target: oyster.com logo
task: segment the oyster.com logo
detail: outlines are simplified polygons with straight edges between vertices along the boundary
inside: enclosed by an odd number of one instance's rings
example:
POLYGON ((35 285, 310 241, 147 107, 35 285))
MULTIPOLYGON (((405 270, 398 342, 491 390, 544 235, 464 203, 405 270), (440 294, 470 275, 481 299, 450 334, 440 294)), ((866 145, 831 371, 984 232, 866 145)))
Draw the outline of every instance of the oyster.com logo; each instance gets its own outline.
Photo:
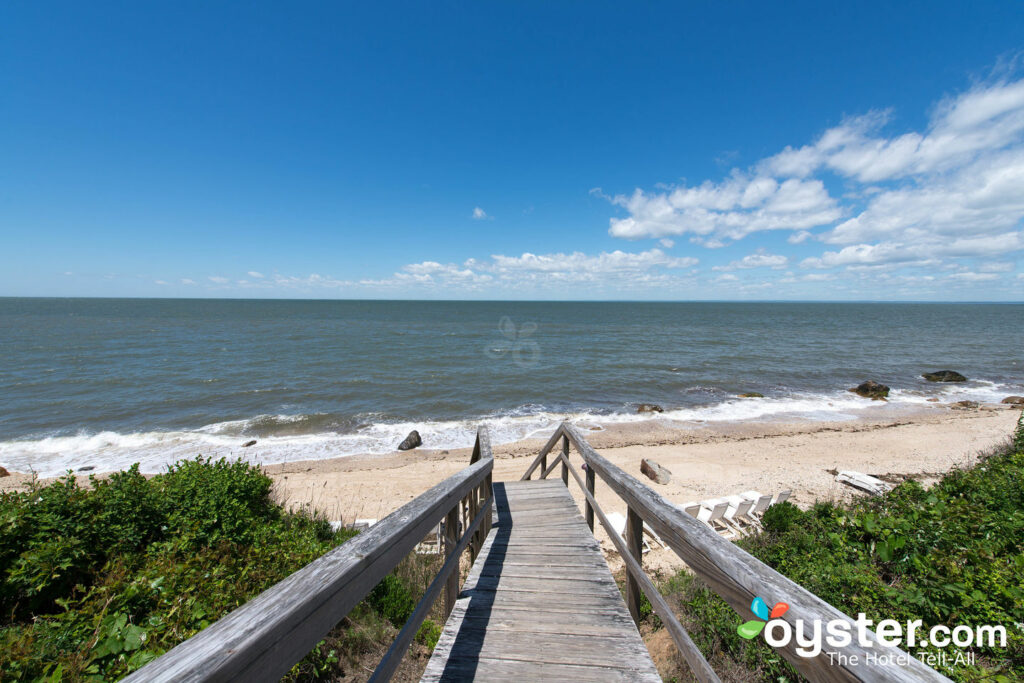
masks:
POLYGON ((916 657, 929 666, 974 665, 976 653, 965 648, 1005 648, 1007 641, 1006 627, 999 625, 934 625, 929 628, 919 618, 902 623, 892 619, 884 619, 876 623, 862 612, 854 619, 838 618, 828 620, 780 619, 791 607, 786 603, 777 601, 771 609, 762 597, 754 597, 749 608, 757 618, 741 624, 737 629, 738 635, 749 640, 761 635, 771 647, 786 647, 795 642, 794 652, 801 657, 817 657, 824 650, 832 664, 850 665, 907 664, 911 658, 909 653, 884 649, 905 647, 919 650, 916 657), (846 651, 854 642, 863 649, 860 653, 846 651), (962 650, 951 654, 942 651, 951 645, 962 650), (836 650, 825 650, 826 646, 836 650))
POLYGON ((769 610, 766 601, 760 597, 755 597, 751 603, 751 610, 758 619, 748 621, 740 625, 737 629, 738 634, 745 639, 752 639, 760 634, 769 620, 780 617, 788 611, 789 605, 783 602, 778 602, 769 610))

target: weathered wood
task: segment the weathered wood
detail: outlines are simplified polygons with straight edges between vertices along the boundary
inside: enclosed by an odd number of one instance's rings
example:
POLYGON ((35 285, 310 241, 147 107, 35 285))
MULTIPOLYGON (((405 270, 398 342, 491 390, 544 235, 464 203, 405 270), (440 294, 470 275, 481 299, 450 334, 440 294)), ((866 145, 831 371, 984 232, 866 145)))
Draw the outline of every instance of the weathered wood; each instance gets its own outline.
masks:
MULTIPOLYGON (((457 536, 459 519, 458 507, 452 509, 446 517, 445 532, 445 553, 450 555, 458 544, 457 536)), ((449 574, 446 585, 445 592, 445 615, 450 614, 455 604, 459 590, 459 573, 456 571, 449 574)))
MULTIPOLYGON (((643 522, 642 518, 630 507, 627 512, 626 535, 626 545, 628 551, 636 561, 638 565, 642 566, 643 522)), ((632 617, 639 627, 640 619, 640 607, 642 595, 637 580, 632 572, 627 572, 626 581, 626 596, 627 606, 632 617)))
POLYGON ((568 486, 568 471, 569 465, 568 461, 569 449, 569 441, 568 437, 563 437, 562 442, 562 462, 561 475, 562 481, 565 486, 568 486))
MULTIPOLYGON (((586 519, 588 526, 592 533, 594 530, 594 510, 589 497, 588 497, 585 504, 586 519)), ((592 497, 595 493, 595 474, 593 470, 588 467, 586 471, 586 488, 592 497)))
MULTIPOLYGON (((681 624, 665 599, 656 588, 651 580, 643 571, 640 562, 642 555, 642 548, 635 554, 627 545, 627 541, 622 539, 598 505, 592 492, 584 490, 584 495, 592 505, 602 524, 626 565, 627 577, 633 579, 648 598, 654 611, 661 619, 677 648, 689 665, 694 676, 702 683, 720 683, 718 677, 681 624)), ((577 483, 582 487, 583 483, 574 470, 573 474, 577 483)), ((643 532, 643 523, 641 519, 637 539, 643 532)), ((627 530, 630 521, 627 517, 627 530)), ((635 621, 637 615, 632 615, 635 621)))
MULTIPOLYGON (((671 504, 651 489, 598 454, 572 425, 563 422, 557 433, 567 434, 589 467, 636 512, 702 580, 746 619, 754 618, 749 606, 754 597, 763 597, 767 602, 784 601, 791 607, 781 618, 793 625, 798 618, 806 622, 817 619, 824 623, 834 619, 850 622, 851 632, 858 632, 848 616, 758 560, 671 504)), ((855 637, 849 646, 842 648, 825 647, 818 657, 802 657, 794 651, 799 646, 795 638, 789 646, 777 649, 803 675, 813 681, 886 681, 909 682, 949 680, 916 658, 880 642, 874 632, 865 631, 871 647, 861 646, 855 637), (874 666, 857 666, 850 661, 864 662, 869 653, 880 658, 874 666), (829 652, 856 655, 856 659, 835 657, 830 661, 829 652)))
POLYGON ((543 471, 540 478, 545 480, 547 477, 561 462, 559 458, 555 458, 543 471))
POLYGON ((652 681, 660 680, 595 540, 563 482, 542 479, 495 485, 495 496, 498 520, 475 562, 423 676, 423 681, 518 680, 652 681), (541 516, 532 507, 541 500, 546 508, 541 516), (546 545, 537 545, 535 538, 543 538, 546 545))
POLYGON ((478 432, 481 456, 478 461, 449 478, 386 517, 369 529, 317 559, 125 679, 136 682, 167 681, 276 681, 304 656, 407 555, 436 527, 441 517, 454 508, 474 488, 490 480, 493 464, 486 429, 482 427, 478 432))
POLYGON ((522 476, 520 481, 530 480, 532 474, 536 468, 540 465, 542 473, 547 470, 547 461, 546 457, 561 437, 563 436, 559 428, 552 436, 541 450, 539 454, 530 466, 522 476))
POLYGON ((368 683, 385 683, 391 679, 401 662, 418 631, 432 608, 443 587, 449 585, 450 576, 458 579, 461 555, 470 543, 475 532, 484 521, 486 514, 482 509, 467 525, 467 530, 454 548, 448 555, 444 564, 419 601, 413 612, 379 663, 368 683))

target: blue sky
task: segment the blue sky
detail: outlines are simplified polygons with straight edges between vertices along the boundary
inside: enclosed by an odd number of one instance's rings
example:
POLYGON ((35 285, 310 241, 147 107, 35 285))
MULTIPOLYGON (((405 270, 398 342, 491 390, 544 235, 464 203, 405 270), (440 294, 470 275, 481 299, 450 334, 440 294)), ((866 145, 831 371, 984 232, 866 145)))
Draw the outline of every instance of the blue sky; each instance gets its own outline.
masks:
POLYGON ((43 3, 0 5, 0 295, 363 298, 1024 300, 1024 14, 1017 3, 756 4, 752 3, 43 3))

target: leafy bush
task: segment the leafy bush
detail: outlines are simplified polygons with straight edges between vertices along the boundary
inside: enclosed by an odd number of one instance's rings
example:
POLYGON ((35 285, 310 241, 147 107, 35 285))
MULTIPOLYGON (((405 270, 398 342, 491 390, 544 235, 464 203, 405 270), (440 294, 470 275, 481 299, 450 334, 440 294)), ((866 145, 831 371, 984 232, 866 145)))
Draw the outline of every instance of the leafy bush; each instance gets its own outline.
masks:
MULTIPOLYGON (((34 485, 27 492, 0 492, 0 680, 116 679, 140 667, 351 536, 352 532, 334 533, 326 521, 284 512, 269 499, 271 480, 253 465, 199 459, 177 463, 163 474, 146 479, 135 467, 102 480, 90 477, 89 486, 79 486, 71 473, 47 486, 34 485)), ((306 670, 321 673, 338 659, 334 651, 317 647, 306 670)))
POLYGON ((442 627, 430 619, 426 619, 420 627, 416 635, 416 640, 427 647, 431 652, 435 647, 442 633, 442 627))
POLYGON ((762 522, 764 529, 770 533, 783 533, 789 530, 790 527, 801 519, 802 513, 798 507, 787 501, 771 506, 763 513, 762 522))
MULTIPOLYGON (((746 551, 849 615, 864 612, 870 619, 923 620, 925 631, 936 625, 1006 625, 1008 648, 976 647, 977 665, 954 664, 952 656, 941 672, 957 681, 990 677, 994 680, 1024 680, 1024 632, 1017 625, 1024 622, 1024 505, 1024 426, 1018 426, 1014 447, 982 459, 972 468, 952 471, 929 490, 910 480, 883 496, 863 499, 845 507, 820 502, 805 513, 784 504, 769 508, 763 520, 768 533, 740 541, 746 551)), ((665 591, 672 594, 696 643, 710 660, 724 658, 758 673, 763 680, 800 679, 799 675, 762 639, 744 640, 735 633, 742 618, 691 574, 683 572, 669 581, 665 591)), ((764 596, 768 599, 785 600, 785 596, 764 596)))
POLYGON ((408 620, 416 606, 416 602, 413 598, 409 590, 397 576, 390 574, 383 579, 371 592, 367 597, 367 602, 379 613, 386 618, 395 626, 400 628, 408 620))

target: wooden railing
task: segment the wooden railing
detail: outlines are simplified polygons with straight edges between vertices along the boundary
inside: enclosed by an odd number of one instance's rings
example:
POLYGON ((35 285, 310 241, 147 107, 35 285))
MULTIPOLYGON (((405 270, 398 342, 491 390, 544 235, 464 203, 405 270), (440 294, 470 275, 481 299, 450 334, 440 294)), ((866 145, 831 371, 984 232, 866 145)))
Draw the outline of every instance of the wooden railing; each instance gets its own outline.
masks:
MULTIPOLYGON (((797 619, 810 626, 818 619, 823 624, 835 619, 850 622, 850 634, 858 634, 851 618, 766 565, 661 497, 659 494, 594 451, 576 428, 563 422, 521 478, 528 481, 537 470, 544 479, 561 463, 561 478, 567 486, 570 472, 584 494, 586 520, 593 532, 595 513, 624 560, 627 572, 626 598, 630 613, 638 622, 641 593, 645 594, 699 681, 719 680, 642 567, 642 536, 645 523, 681 558, 696 575, 745 619, 756 618, 749 609, 753 598, 760 596, 770 602, 783 601, 791 607, 782 617, 795 633, 797 619), (595 499, 595 474, 628 505, 625 541, 613 528, 595 499), (569 461, 570 443, 586 464, 586 481, 573 469, 569 461), (547 456, 560 441, 562 450, 549 465, 547 456)), ((931 682, 949 680, 902 650, 882 644, 874 632, 865 632, 872 647, 859 645, 856 635, 849 646, 839 648, 825 645, 819 655, 807 658, 795 652, 800 645, 794 637, 787 646, 777 648, 795 669, 812 681, 931 682)))
POLYGON ((445 595, 445 616, 451 612, 459 592, 459 558, 468 547, 475 558, 491 528, 493 458, 486 427, 479 428, 470 465, 353 538, 293 574, 125 679, 129 681, 278 681, 334 627, 443 520, 446 560, 376 669, 370 681, 389 681, 443 588, 445 595))

